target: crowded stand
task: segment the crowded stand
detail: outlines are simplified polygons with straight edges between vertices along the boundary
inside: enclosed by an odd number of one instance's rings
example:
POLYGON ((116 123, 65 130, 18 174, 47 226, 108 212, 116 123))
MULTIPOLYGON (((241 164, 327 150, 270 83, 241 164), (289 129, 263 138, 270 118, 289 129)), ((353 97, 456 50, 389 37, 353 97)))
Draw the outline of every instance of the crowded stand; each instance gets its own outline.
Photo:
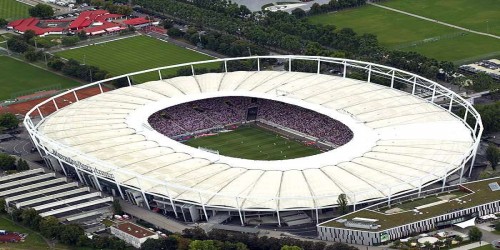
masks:
POLYGON ((176 138, 211 129, 221 128, 229 125, 240 124, 244 122, 249 121, 246 115, 249 108, 258 108, 257 121, 264 121, 290 129, 315 138, 320 141, 332 143, 338 146, 345 144, 352 139, 353 133, 347 126, 340 122, 325 115, 302 108, 298 106, 276 101, 270 100, 247 97, 233 97, 225 97, 205 99, 190 102, 166 108, 155 113, 149 117, 148 122, 157 131, 169 137, 176 138))

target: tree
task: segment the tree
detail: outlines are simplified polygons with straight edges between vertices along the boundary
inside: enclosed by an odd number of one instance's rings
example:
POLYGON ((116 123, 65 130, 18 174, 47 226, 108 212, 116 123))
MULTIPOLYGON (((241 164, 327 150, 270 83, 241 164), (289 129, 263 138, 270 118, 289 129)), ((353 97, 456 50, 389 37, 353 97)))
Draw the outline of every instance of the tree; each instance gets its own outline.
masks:
POLYGON ((35 230, 39 230, 39 226, 41 219, 41 218, 36 210, 32 208, 27 208, 29 209, 23 209, 22 213, 21 214, 21 222, 25 225, 35 230))
POLYGON ((39 230, 42 235, 48 238, 55 238, 59 236, 59 232, 61 231, 61 226, 59 222, 56 218, 52 216, 48 216, 43 219, 40 223, 39 230))
POLYGON ((44 19, 52 17, 54 15, 54 11, 50 5, 44 4, 38 4, 33 7, 30 8, 29 11, 30 16, 44 19))
POLYGON ((486 157, 487 159, 490 163, 493 169, 496 169, 497 166, 499 161, 500 161, 500 151, 495 145, 491 143, 488 147, 486 151, 486 157))
POLYGON ((469 230, 468 234, 470 242, 471 241, 480 241, 482 237, 482 233, 477 227, 473 227, 469 230))
POLYGON ((183 230, 182 233, 183 237, 184 237, 196 240, 202 240, 207 239, 207 235, 204 230, 198 227, 194 227, 196 228, 188 228, 183 230))
POLYGON ((123 211, 120 203, 118 199, 114 199, 113 202, 112 207, 113 205, 113 210, 115 215, 123 215, 123 211))
POLYGON ((348 212, 347 203, 348 202, 347 199, 346 194, 340 194, 338 197, 338 198, 337 202, 339 206, 339 210, 341 214, 346 214, 348 212))
POLYGON ((167 35, 175 38, 177 37, 181 37, 183 36, 183 32, 179 29, 174 27, 169 29, 168 28, 167 35))
POLYGON ((6 203, 4 198, 0 198, 0 214, 2 214, 6 212, 7 211, 6 208, 6 203))
POLYGON ((9 38, 7 41, 7 45, 8 49, 14 52, 21 53, 23 53, 28 50, 29 46, 23 39, 19 39, 22 37, 18 36, 16 36, 9 38))
POLYGON ((303 249, 297 246, 291 246, 285 245, 281 247, 281 250, 301 250, 303 249))
POLYGON ((77 35, 80 41, 81 40, 87 40, 88 38, 88 36, 85 31, 81 30, 83 31, 78 32, 77 35))
POLYGON ((62 70, 62 69, 65 64, 60 57, 56 56, 54 56, 49 60, 47 65, 51 68, 58 71, 62 70))
POLYGON ((299 8, 294 8, 296 9, 292 10, 292 15, 293 15, 297 18, 301 18, 305 16, 306 16, 306 12, 303 9, 299 8))
POLYGON ((215 244, 219 242, 212 240, 195 240, 191 242, 189 246, 189 250, 218 250, 221 248, 215 244))
POLYGON ((15 166, 16 160, 16 158, 7 154, 3 153, 0 153, 0 169, 4 170, 4 171, 17 169, 16 168, 16 164, 15 166))
POLYGON ((4 129, 9 130, 18 128, 19 124, 19 120, 18 119, 14 114, 10 113, 2 113, 4 114, 0 114, 0 129, 4 129))
POLYGON ((24 54, 25 59, 29 61, 30 62, 34 62, 38 60, 38 55, 36 51, 32 48, 31 48, 27 50, 24 54))
POLYGON ((3 27, 7 26, 8 22, 6 19, 2 18, 0 18, 0 28, 5 28, 3 27))
POLYGON ((32 39, 36 37, 36 35, 35 31, 31 30, 28 30, 23 33, 22 38, 23 38, 25 42, 29 43, 32 39))
POLYGON ((80 41, 79 36, 67 36, 62 39, 62 45, 65 46, 72 46, 79 42, 80 41))
POLYGON ((170 20, 165 20, 163 23, 163 28, 167 29, 167 30, 173 27, 173 22, 170 20))
POLYGON ((63 225, 61 226, 61 230, 59 233, 59 239, 62 243, 70 245, 76 245, 79 240, 79 236, 84 235, 84 231, 80 226, 73 224, 69 224, 71 225, 63 225))
POLYGON ((19 159, 17 163, 17 168, 15 168, 19 171, 22 171, 29 170, 29 164, 24 160, 20 158, 19 159))

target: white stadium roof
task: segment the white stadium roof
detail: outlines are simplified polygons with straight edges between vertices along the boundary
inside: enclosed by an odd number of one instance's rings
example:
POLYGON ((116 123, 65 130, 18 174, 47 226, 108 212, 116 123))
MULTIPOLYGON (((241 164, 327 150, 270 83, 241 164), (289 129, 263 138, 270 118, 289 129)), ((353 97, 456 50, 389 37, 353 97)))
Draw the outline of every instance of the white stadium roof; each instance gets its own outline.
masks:
POLYGON ((112 173, 117 182, 151 193, 161 194, 178 201, 217 207, 239 207, 244 210, 261 209, 279 210, 320 208, 335 205, 339 194, 346 193, 351 204, 367 200, 384 198, 396 193, 415 189, 427 183, 441 179, 451 171, 459 168, 474 142, 470 131, 462 121, 444 109, 411 94, 379 85, 352 79, 320 74, 282 71, 240 71, 225 73, 210 73, 201 75, 179 77, 122 88, 94 96, 72 104, 46 117, 38 128, 38 133, 73 149, 54 148, 51 144, 43 145, 49 150, 102 171, 112 173), (332 151, 308 157, 281 161, 254 161, 214 155, 176 142, 152 130, 147 124, 148 116, 169 106, 202 98, 230 96, 249 96, 277 100, 301 106, 330 116, 349 126, 355 135, 350 142, 332 151))
POLYGON ((465 164, 470 160, 474 161, 483 128, 478 112, 464 99, 441 85, 414 74, 386 66, 354 60, 338 58, 286 55, 273 55, 209 60, 162 67, 115 77, 92 83, 61 93, 38 104, 25 115, 24 124, 42 155, 49 155, 96 178, 114 182, 120 187, 131 188, 177 202, 201 205, 207 217, 205 207, 253 211, 317 209, 336 206, 338 195, 345 192, 350 203, 356 204, 385 199, 411 192, 446 178, 459 168, 463 173, 465 164), (185 146, 157 133, 147 123, 147 117, 156 111, 172 105, 197 99, 227 95, 253 96, 277 100, 305 107, 330 116, 348 125, 354 133, 354 138, 348 143, 332 151, 314 156, 284 161, 252 161, 215 155, 185 146), (191 66, 193 75, 131 86, 131 77, 155 71, 162 80, 162 71, 191 66), (288 61, 288 71, 261 71, 260 62, 275 59, 288 61), (195 67, 210 63, 220 63, 225 73, 197 75, 195 67), (101 85, 122 78, 128 79, 130 87, 104 93, 101 85), (231 72, 233 65, 227 63, 240 60, 252 62, 257 71, 231 72), (299 72, 300 64, 293 69, 296 61, 306 61, 317 64, 317 74, 299 72), (102 94, 81 100, 76 92, 88 88, 100 88, 102 94), (321 75, 332 68, 343 68, 341 77, 321 75), (366 82, 346 78, 352 72, 365 73, 366 82), (465 115, 460 118, 449 111, 453 108, 463 108, 465 115), (402 83, 411 94, 392 89, 393 85, 402 83), (390 88, 372 84, 373 80, 390 82, 390 88), (74 96, 76 103, 60 109, 68 104, 68 95, 74 96))

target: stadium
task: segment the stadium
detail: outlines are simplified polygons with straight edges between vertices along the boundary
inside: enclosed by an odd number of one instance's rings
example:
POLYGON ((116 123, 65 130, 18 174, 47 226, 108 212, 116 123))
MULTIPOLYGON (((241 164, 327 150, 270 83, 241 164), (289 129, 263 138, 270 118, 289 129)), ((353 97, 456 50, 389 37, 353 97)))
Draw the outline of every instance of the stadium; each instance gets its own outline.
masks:
POLYGON ((222 222, 231 217, 238 218, 242 225, 254 222, 291 226, 333 217, 332 211, 338 206, 339 195, 345 194, 348 204, 355 210, 367 205, 415 192, 433 184, 445 186, 449 175, 459 172, 461 178, 472 165, 483 129, 479 114, 467 101, 441 85, 417 75, 390 67, 348 59, 286 55, 218 59, 156 68, 99 81, 62 93, 39 104, 26 115, 24 122, 36 147, 48 165, 98 189, 126 199, 136 204, 190 221, 222 222), (158 72, 158 80, 134 85, 133 77, 152 72, 158 72), (128 86, 105 92, 104 85, 120 79, 127 79, 128 86), (220 72, 196 74, 202 65, 220 63, 220 72), (100 94, 80 99, 77 93, 84 88, 100 88, 100 94), (173 69, 189 69, 189 76, 165 77, 173 69), (246 62, 252 69, 241 70, 236 62, 246 62), (286 66, 279 68, 269 67, 279 61, 286 66), (460 117, 451 111, 462 110, 460 117))

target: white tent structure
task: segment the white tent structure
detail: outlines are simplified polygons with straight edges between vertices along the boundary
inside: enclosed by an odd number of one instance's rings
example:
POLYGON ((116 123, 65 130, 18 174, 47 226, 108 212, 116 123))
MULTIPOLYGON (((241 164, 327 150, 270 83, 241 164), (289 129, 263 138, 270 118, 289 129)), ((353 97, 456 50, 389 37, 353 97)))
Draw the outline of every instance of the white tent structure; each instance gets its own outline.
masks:
MULTIPOLYGON (((106 92, 80 101, 75 90, 60 95, 73 94, 76 102, 61 109, 57 104, 57 96, 42 103, 28 113, 25 123, 39 150, 63 163, 74 166, 76 170, 93 175, 96 180, 104 179, 139 191, 168 199, 173 207, 175 203, 187 203, 201 206, 207 216, 206 208, 247 211, 316 210, 336 206, 339 194, 346 194, 351 205, 390 198, 395 195, 419 190, 424 186, 445 179, 450 174, 458 170, 464 171, 465 163, 475 155, 482 128, 478 113, 458 95, 431 81, 413 74, 385 66, 343 59, 296 56, 271 56, 212 60, 207 62, 221 62, 224 66, 223 72, 197 75, 194 65, 206 63, 202 62, 172 66, 135 73, 126 76, 130 83, 134 75, 157 71, 161 79, 106 92), (325 114, 347 125, 354 133, 353 139, 337 149, 313 156, 283 161, 256 161, 220 156, 178 143, 152 130, 147 121, 148 117, 156 111, 178 104, 200 99, 223 96, 246 96, 275 100, 299 106, 325 114), (306 60, 318 63, 318 73, 294 72, 290 66, 287 71, 260 71, 260 60, 269 59, 286 59, 291 66, 293 60, 306 60), (257 60, 256 71, 229 71, 227 62, 234 60, 257 60), (191 66, 194 75, 162 79, 161 69, 191 66), (341 65, 344 70, 343 76, 321 75, 322 65, 341 65), (367 70, 367 81, 347 78, 347 68, 367 70), (389 87, 370 82, 371 76, 382 75, 391 79, 389 87), (466 108, 466 117, 458 117, 451 112, 452 104, 466 108), (44 105, 52 105, 58 110, 50 115, 40 114, 44 105), (396 82, 407 84, 408 93, 392 88, 396 82), (470 126, 463 121, 474 117, 475 125, 470 126), (35 124, 32 119, 37 115, 42 119, 35 124)), ((84 87, 99 86, 109 80, 104 80, 84 87)))
POLYGON ((475 226, 476 217, 475 219, 475 217, 466 221, 455 224, 453 225, 459 227, 463 229, 468 227, 475 226))

